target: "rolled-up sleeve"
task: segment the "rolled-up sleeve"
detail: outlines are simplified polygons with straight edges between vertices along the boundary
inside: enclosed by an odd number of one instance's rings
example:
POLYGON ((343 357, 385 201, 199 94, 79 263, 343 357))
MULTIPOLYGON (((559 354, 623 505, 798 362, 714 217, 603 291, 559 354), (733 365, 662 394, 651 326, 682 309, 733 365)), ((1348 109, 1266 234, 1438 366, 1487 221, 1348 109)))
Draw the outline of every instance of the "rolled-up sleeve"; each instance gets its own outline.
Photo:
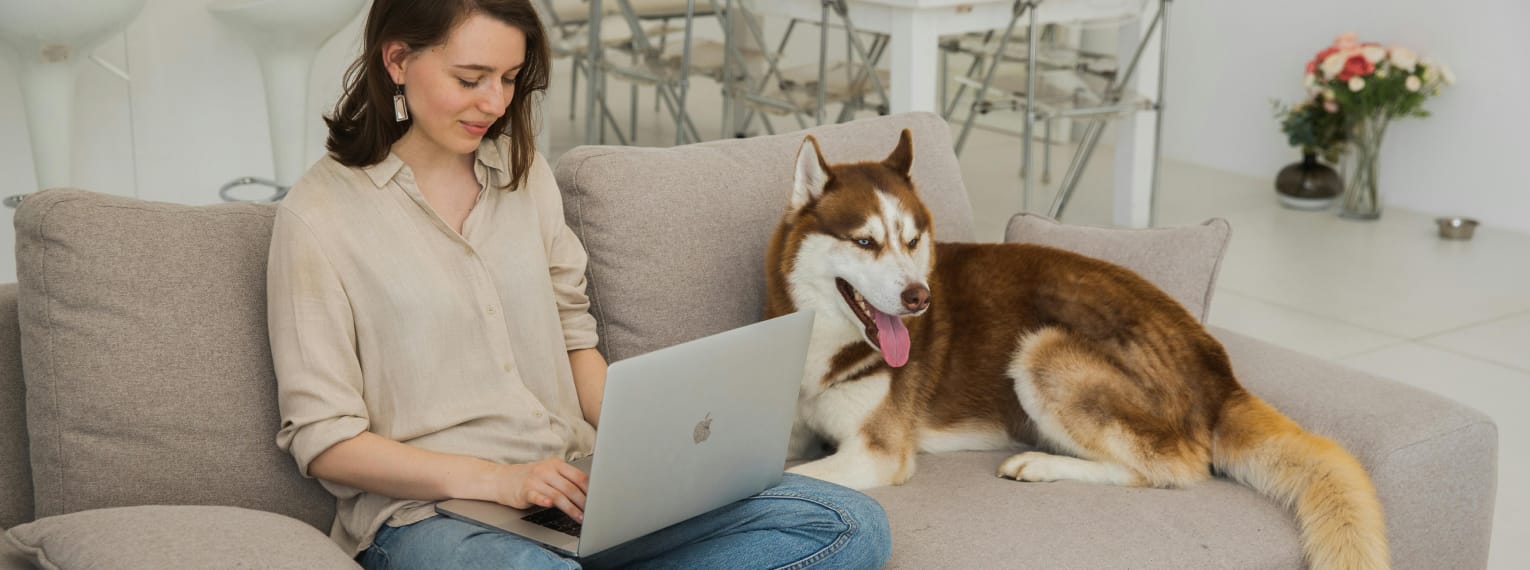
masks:
POLYGON ((322 250, 310 227, 299 216, 279 207, 273 229, 267 276, 269 333, 277 381, 281 424, 276 440, 279 447, 293 455, 302 474, 307 478, 312 460, 337 443, 351 438, 370 428, 367 409, 362 396, 362 373, 356 349, 356 335, 351 305, 336 270, 322 250))
POLYGON ((598 342, 595 319, 589 312, 590 303, 586 291, 586 277, 587 255, 578 239, 566 225, 560 224, 561 230, 550 246, 549 265, 567 351, 595 347, 598 342))
POLYGON ((550 274, 564 335, 566 350, 570 351, 595 347, 598 343, 596 320, 589 312, 590 300, 586 293, 586 273, 588 256, 580 240, 568 226, 565 220, 561 196, 551 169, 539 152, 535 157, 528 181, 529 190, 534 193, 540 217, 542 234, 547 247, 550 274))

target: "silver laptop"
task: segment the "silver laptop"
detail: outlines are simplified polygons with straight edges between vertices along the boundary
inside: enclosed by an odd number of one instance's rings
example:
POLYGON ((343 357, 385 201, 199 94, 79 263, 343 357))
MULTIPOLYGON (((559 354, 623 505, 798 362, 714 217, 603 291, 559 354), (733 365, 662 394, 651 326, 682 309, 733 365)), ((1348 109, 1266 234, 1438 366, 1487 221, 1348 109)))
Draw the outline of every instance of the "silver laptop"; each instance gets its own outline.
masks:
POLYGON ((441 514, 529 538, 565 555, 586 557, 758 493, 781 482, 788 440, 813 322, 813 312, 802 311, 617 362, 608 371, 594 455, 575 464, 590 475, 582 527, 556 508, 520 510, 490 502, 454 499, 436 505, 441 514))

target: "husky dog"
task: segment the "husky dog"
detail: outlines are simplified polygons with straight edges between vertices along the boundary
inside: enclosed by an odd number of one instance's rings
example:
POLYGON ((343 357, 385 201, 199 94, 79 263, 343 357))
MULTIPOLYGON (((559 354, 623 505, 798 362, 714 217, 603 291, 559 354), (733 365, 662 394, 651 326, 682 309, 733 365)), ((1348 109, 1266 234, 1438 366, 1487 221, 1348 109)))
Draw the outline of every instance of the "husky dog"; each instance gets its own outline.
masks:
POLYGON ((1024 444, 1046 450, 1017 453, 998 466, 998 476, 1024 481, 1075 481, 1166 488, 1187 487, 1220 472, 1295 510, 1308 563, 1318 569, 1372 569, 1390 566, 1383 517, 1374 487, 1360 463, 1334 441, 1309 433, 1238 384, 1224 348, 1176 301, 1135 273, 1103 261, 1052 248, 1019 244, 936 243, 929 210, 922 204, 909 175, 913 155, 910 131, 904 130, 893 152, 881 162, 828 165, 811 135, 799 149, 789 207, 767 251, 767 317, 813 308, 817 313, 791 447, 799 458, 820 441, 833 445, 833 455, 795 466, 791 471, 856 488, 902 484, 915 474, 916 453, 962 450, 1001 450, 1024 444))

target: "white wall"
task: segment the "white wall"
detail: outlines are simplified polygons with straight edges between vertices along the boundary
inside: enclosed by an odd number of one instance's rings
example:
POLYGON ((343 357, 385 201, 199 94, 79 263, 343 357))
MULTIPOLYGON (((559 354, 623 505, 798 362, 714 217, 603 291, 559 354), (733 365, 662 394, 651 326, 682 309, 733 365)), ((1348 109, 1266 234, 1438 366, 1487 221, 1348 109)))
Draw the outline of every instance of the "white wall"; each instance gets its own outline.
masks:
MULTIPOLYGON (((1517 0, 1472 0, 1449 6, 1425 0, 1287 0, 1279 2, 1244 0, 1178 0, 1171 20, 1169 102, 1164 144, 1167 157, 1273 180, 1274 172, 1297 157, 1285 144, 1270 113, 1269 99, 1298 99, 1303 63, 1339 33, 1353 30, 1368 40, 1404 44, 1448 63, 1460 82, 1427 105, 1435 117, 1398 122, 1389 132, 1382 160, 1383 192, 1387 205, 1474 216, 1488 224, 1530 232, 1530 114, 1521 109, 1530 88, 1530 38, 1521 29, 1530 22, 1530 4, 1517 0)), ((270 176, 272 170, 261 78, 252 52, 205 11, 212 0, 153 0, 124 33, 96 52, 134 75, 130 85, 92 64, 83 66, 76 103, 74 178, 77 186, 103 192, 190 204, 216 203, 218 186, 241 175, 270 176)), ((34 190, 35 182, 21 98, 8 52, 0 61, 0 196, 34 190)), ((342 72, 357 52, 362 18, 358 17, 321 50, 311 77, 308 156, 315 160, 323 154, 324 126, 318 118, 338 97, 342 72)), ((11 209, 0 210, 0 282, 15 281, 11 209)), ((817 44, 805 35, 794 49, 817 44)), ((698 26, 699 35, 710 35, 710 26, 698 26)))
POLYGON ((1341 32, 1356 31, 1363 40, 1403 44, 1449 65, 1459 82, 1425 105, 1433 117, 1394 122, 1384 142, 1380 176, 1384 204, 1432 213, 1469 215, 1489 224, 1530 233, 1530 114, 1524 109, 1530 89, 1530 34, 1530 4, 1520 0, 1468 0, 1456 3, 1433 0, 1333 0, 1231 1, 1182 0, 1174 2, 1170 33, 1170 62, 1164 142, 1164 156, 1272 180, 1280 167, 1297 159, 1296 151, 1287 147, 1271 114, 1269 99, 1278 98, 1291 102, 1300 99, 1303 64, 1341 32))
MULTIPOLYGON (((129 84, 88 61, 82 66, 75 106, 73 185, 95 191, 192 205, 218 202, 218 187, 240 176, 273 177, 262 79, 253 52, 205 10, 215 0, 152 0, 124 32, 95 53, 133 75, 129 84)), ((5 55, 0 66, 0 196, 35 191, 36 185, 26 121, 15 73, 14 54, 0 45, 5 55)), ((320 50, 313 69, 308 108, 311 115, 306 151, 312 161, 322 156, 325 131, 319 115, 327 113, 339 96, 342 73, 359 51, 362 16, 358 16, 320 50)), ((12 210, 0 207, 0 282, 15 281, 12 210)), ((262 193, 262 187, 249 188, 253 196, 262 193)))

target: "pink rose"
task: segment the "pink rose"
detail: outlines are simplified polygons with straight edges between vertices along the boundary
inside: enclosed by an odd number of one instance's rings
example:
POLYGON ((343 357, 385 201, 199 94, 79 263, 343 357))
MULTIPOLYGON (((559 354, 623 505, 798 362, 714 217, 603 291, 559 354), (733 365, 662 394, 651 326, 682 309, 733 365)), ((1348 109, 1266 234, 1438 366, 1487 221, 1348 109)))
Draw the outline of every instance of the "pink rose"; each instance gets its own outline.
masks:
POLYGON ((1349 32, 1337 36, 1334 43, 1334 47, 1344 51, 1352 50, 1360 47, 1357 33, 1353 32, 1349 32))

